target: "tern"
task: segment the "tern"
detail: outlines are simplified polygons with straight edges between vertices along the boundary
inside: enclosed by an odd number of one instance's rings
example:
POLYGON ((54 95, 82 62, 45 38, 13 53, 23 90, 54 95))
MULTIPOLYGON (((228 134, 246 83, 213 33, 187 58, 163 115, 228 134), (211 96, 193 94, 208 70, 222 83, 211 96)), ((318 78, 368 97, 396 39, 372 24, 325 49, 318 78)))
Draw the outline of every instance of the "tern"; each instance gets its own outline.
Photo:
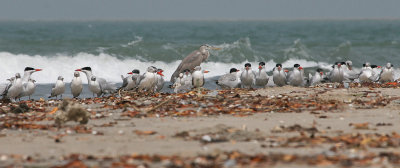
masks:
POLYGON ((80 77, 80 73, 76 71, 74 72, 74 76, 70 84, 71 92, 73 96, 73 98, 78 98, 81 93, 83 89, 82 81, 80 77))
POLYGON ((220 77, 216 83, 224 89, 237 88, 241 87, 240 86, 240 79, 238 77, 237 72, 239 72, 240 71, 235 68, 231 68, 229 73, 224 75, 220 77))
POLYGON ((194 51, 184 58, 171 77, 170 81, 174 84, 175 80, 179 75, 179 73, 181 73, 186 69, 193 70, 196 66, 200 66, 201 63, 207 60, 210 54, 209 51, 211 49, 215 50, 219 50, 220 48, 213 47, 206 44, 205 45, 201 45, 199 49, 194 51))
MULTIPOLYGON (((104 78, 100 78, 96 77, 96 81, 99 83, 101 90, 101 94, 110 94, 115 92, 116 90, 116 89, 113 83, 107 82, 104 78)), ((93 76, 91 67, 83 67, 83 68, 75 70, 75 71, 79 71, 85 73, 86 76, 88 80, 88 84, 91 80, 92 75, 93 76)))
POLYGON ((381 83, 394 82, 394 76, 393 65, 391 63, 387 63, 386 65, 381 72, 379 76, 379 82, 381 83))
POLYGON ((192 83, 193 87, 198 88, 202 87, 205 83, 204 77, 204 73, 208 73, 210 71, 202 70, 200 66, 196 66, 194 69, 194 72, 192 74, 192 83))
POLYGON ((21 77, 20 73, 16 73, 15 76, 15 78, 12 78, 9 80, 10 82, 6 87, 3 92, 2 94, 4 99, 4 97, 5 97, 12 100, 13 101, 17 100, 16 99, 22 91, 23 90, 23 86, 21 77))
POLYGON ((157 78, 156 85, 156 89, 154 89, 158 92, 161 91, 164 85, 164 80, 163 76, 165 75, 162 74, 163 70, 161 69, 157 69, 156 78, 157 78))
POLYGON ((304 86, 304 71, 302 67, 298 64, 294 64, 294 67, 292 71, 290 71, 287 77, 287 80, 290 85, 295 86, 304 86))
POLYGON ((374 71, 373 71, 370 63, 368 62, 367 61, 364 65, 363 63, 363 67, 359 76, 360 83, 369 82, 373 82, 375 80, 374 77, 374 71))
POLYGON ((187 84, 192 85, 192 75, 189 69, 185 69, 183 72, 183 79, 181 80, 181 84, 183 85, 187 84))
POLYGON ((258 69, 259 69, 258 73, 256 73, 256 85, 259 86, 264 87, 268 84, 269 78, 269 77, 266 71, 265 66, 265 62, 260 62, 259 65, 258 69))
POLYGON ((24 74, 22 78, 23 88, 22 92, 18 96, 18 98, 24 97, 28 96, 30 100, 30 96, 33 94, 34 94, 36 86, 34 82, 32 82, 31 77, 31 75, 35 72, 42 71, 42 69, 37 69, 30 67, 26 67, 24 70, 24 74))
POLYGON ((338 83, 342 83, 344 79, 344 73, 342 67, 341 68, 342 63, 340 62, 336 62, 334 66, 333 64, 333 68, 330 72, 329 76, 329 80, 332 82, 338 83))
POLYGON ((157 69, 155 67, 151 66, 147 68, 147 72, 142 76, 141 75, 141 80, 138 87, 139 91, 143 91, 154 92, 157 83, 157 79, 156 75, 157 69))
POLYGON ((276 86, 282 86, 286 85, 287 81, 286 78, 287 74, 286 73, 287 71, 282 69, 282 64, 276 64, 275 68, 273 70, 273 81, 276 86))
POLYGON ((56 97, 57 100, 58 94, 59 96, 60 94, 62 99, 62 94, 65 92, 65 83, 63 82, 64 78, 61 76, 58 77, 56 82, 51 90, 51 94, 48 98, 56 97))
POLYGON ((245 66, 245 68, 243 72, 242 72, 240 77, 241 83, 242 88, 248 88, 248 89, 252 88, 255 83, 255 76, 256 76, 254 72, 253 72, 251 68, 251 64, 250 63, 246 63, 245 66))
POLYGON ((140 78, 140 71, 137 69, 135 69, 130 72, 129 72, 127 77, 123 77, 123 75, 121 75, 121 77, 123 81, 123 83, 120 89, 128 90, 132 90, 136 88, 138 85, 140 81, 139 82, 140 78))
POLYGON ((318 84, 320 84, 323 79, 323 74, 324 76, 323 70, 320 68, 318 68, 315 73, 314 76, 310 74, 309 75, 310 82, 310 86, 314 86, 318 84))
POLYGON ((89 85, 89 90, 93 93, 93 97, 95 97, 95 94, 98 98, 99 97, 103 94, 101 86, 96 77, 97 76, 91 76, 91 78, 88 85, 89 85))

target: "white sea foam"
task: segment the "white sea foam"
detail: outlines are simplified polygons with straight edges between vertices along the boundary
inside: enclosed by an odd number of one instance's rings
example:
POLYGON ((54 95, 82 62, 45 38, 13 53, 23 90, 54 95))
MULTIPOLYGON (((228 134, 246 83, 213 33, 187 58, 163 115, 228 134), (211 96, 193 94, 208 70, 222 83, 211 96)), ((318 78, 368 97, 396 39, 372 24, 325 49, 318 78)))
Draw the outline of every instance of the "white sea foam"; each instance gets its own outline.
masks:
POLYGON ((143 40, 143 37, 139 36, 135 36, 134 38, 136 39, 126 44, 123 44, 120 46, 125 47, 133 46, 139 43, 143 40))
MULTIPOLYGON (((55 56, 47 56, 35 55, 33 56, 21 54, 14 54, 6 52, 0 52, 0 83, 4 83, 9 78, 15 75, 17 72, 22 73, 24 68, 28 66, 44 69, 43 71, 34 73, 31 77, 39 83, 54 83, 59 75, 63 76, 66 82, 70 82, 72 79, 74 70, 80 68, 87 66, 91 67, 94 75, 104 78, 112 82, 120 83, 121 81, 120 75, 125 75, 133 69, 139 69, 143 74, 148 66, 155 66, 164 70, 165 79, 168 80, 179 64, 180 60, 171 62, 169 63, 160 61, 148 62, 133 58, 123 59, 103 53, 96 55, 85 53, 80 53, 74 56, 59 54, 55 56)), ((229 72, 230 68, 237 68, 243 71, 243 65, 248 61, 244 61, 240 63, 206 62, 202 64, 203 69, 211 71, 206 75, 205 78, 222 75, 229 72)), ((308 61, 303 59, 290 59, 282 63, 284 68, 292 68, 294 63, 299 63, 302 67, 307 68, 318 67, 326 69, 330 69, 331 64, 323 62, 308 61)), ((274 60, 266 61, 266 71, 271 71, 276 63, 274 60)), ((253 66, 253 70, 257 69, 258 62, 250 62, 253 66)), ((86 79, 84 74, 81 75, 86 79)), ((396 74, 399 74, 397 70, 396 74)))

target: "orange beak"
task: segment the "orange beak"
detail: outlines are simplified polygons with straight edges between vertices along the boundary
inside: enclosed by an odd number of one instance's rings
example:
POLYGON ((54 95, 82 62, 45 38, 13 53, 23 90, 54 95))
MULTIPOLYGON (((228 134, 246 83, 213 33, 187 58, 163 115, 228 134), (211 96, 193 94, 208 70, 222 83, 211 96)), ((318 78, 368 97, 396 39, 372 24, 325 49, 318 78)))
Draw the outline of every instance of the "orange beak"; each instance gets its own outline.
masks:
POLYGON ((302 70, 303 68, 304 67, 299 67, 299 70, 302 70))
POLYGON ((77 69, 74 71, 81 71, 81 69, 77 69))
POLYGON ((205 70, 203 73, 209 73, 210 71, 205 70))
POLYGON ((288 72, 290 71, 285 69, 284 72, 288 72))
POLYGON ((160 75, 160 76, 164 76, 160 70, 159 72, 156 73, 160 75))
POLYGON ((128 72, 130 73, 126 73, 129 74, 134 74, 132 72, 128 72))
POLYGON ((377 68, 381 68, 381 66, 377 66, 377 68))
POLYGON ((320 72, 321 75, 323 75, 323 72, 320 72))
POLYGON ((262 66, 257 67, 260 69, 262 69, 262 66))
POLYGON ((42 71, 42 69, 35 69, 35 71, 42 71))

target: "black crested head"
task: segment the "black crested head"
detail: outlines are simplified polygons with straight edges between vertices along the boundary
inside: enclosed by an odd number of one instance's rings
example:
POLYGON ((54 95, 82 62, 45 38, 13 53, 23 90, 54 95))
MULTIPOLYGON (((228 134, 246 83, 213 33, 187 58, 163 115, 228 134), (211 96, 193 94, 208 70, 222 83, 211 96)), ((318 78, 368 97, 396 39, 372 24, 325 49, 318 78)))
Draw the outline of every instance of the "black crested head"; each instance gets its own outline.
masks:
POLYGON ((321 68, 317 68, 316 72, 317 71, 318 72, 322 72, 323 70, 321 68))
POLYGON ((230 71, 230 73, 235 72, 237 72, 237 69, 235 68, 231 68, 230 71))
POLYGON ((392 67, 395 65, 391 64, 391 68, 392 67))
POLYGON ((265 66, 265 62, 260 62, 259 65, 261 66, 265 66))
POLYGON ((251 67, 251 64, 250 63, 246 63, 245 66, 246 67, 251 67))
POLYGON ((81 68, 81 70, 84 70, 91 71, 91 67, 85 67, 81 68))
POLYGON ((282 67, 282 64, 278 64, 280 63, 276 64, 276 67, 282 67))
POLYGON ((343 65, 347 65, 346 62, 340 62, 342 66, 343 65))
POLYGON ((371 65, 371 68, 377 68, 379 66, 375 65, 371 65))
POLYGON ((294 68, 295 66, 296 68, 301 66, 298 64, 294 64, 294 68))
POLYGON ((26 71, 35 70, 35 69, 31 67, 27 67, 23 70, 26 71))
POLYGON ((136 74, 140 74, 140 70, 136 69, 135 69, 131 71, 133 72, 132 73, 136 74))

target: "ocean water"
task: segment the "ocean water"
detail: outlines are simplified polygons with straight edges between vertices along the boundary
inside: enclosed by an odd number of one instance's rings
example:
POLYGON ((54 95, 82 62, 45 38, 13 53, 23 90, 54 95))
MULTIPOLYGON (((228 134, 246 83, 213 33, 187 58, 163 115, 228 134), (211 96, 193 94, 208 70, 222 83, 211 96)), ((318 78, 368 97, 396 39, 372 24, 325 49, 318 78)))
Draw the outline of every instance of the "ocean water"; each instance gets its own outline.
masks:
POLYGON ((193 22, 187 21, 171 22, 167 21, 151 22, 106 22, 92 21, 70 22, 38 22, 30 21, 22 22, 4 21, 0 22, 0 83, 4 82, 17 72, 21 73, 26 66, 43 69, 43 71, 34 73, 32 77, 41 85, 50 87, 56 80, 59 75, 63 76, 66 82, 71 82, 74 70, 86 66, 91 66, 94 74, 116 83, 121 83, 121 75, 125 75, 133 69, 140 69, 142 73, 150 64, 163 69, 168 81, 172 73, 184 57, 203 44, 207 44, 222 48, 217 51, 212 51, 208 61, 202 64, 203 68, 212 71, 205 76, 214 79, 221 75, 227 73, 231 67, 242 68, 245 62, 250 62, 256 65, 259 60, 267 63, 267 69, 271 70, 276 63, 283 63, 283 67, 292 67, 294 63, 299 63, 309 71, 319 67, 329 71, 330 65, 337 61, 352 60, 354 65, 359 68, 366 61, 379 65, 383 65, 390 61, 397 69, 400 62, 400 20, 358 20, 336 21, 301 21, 199 21, 193 22))

